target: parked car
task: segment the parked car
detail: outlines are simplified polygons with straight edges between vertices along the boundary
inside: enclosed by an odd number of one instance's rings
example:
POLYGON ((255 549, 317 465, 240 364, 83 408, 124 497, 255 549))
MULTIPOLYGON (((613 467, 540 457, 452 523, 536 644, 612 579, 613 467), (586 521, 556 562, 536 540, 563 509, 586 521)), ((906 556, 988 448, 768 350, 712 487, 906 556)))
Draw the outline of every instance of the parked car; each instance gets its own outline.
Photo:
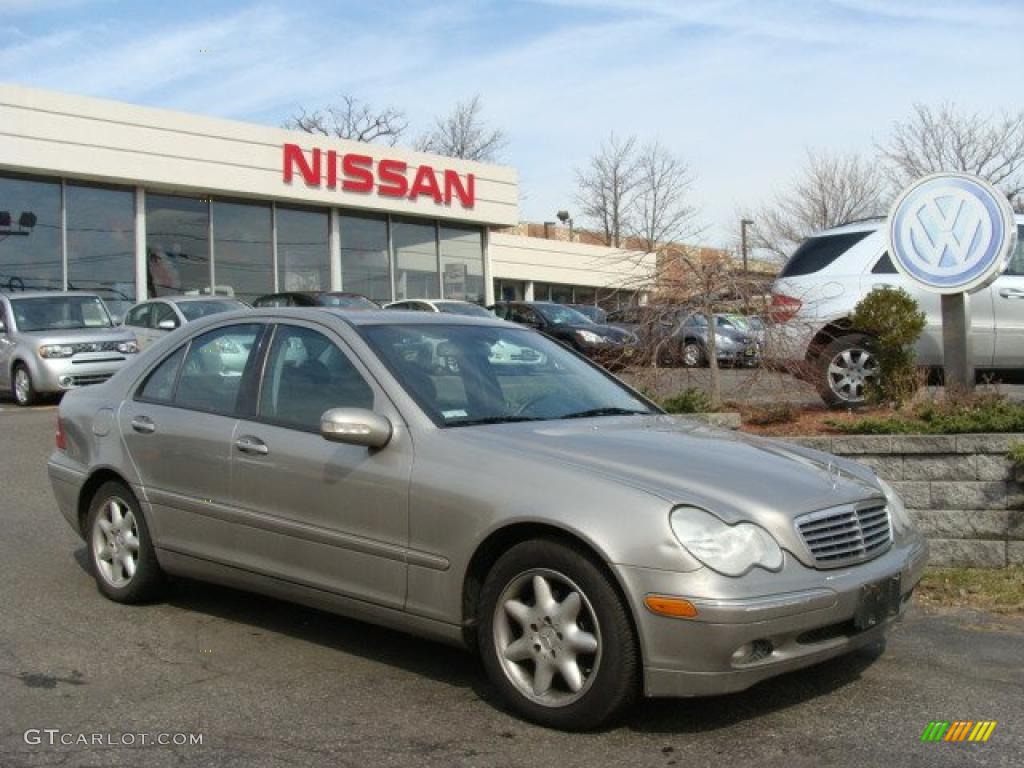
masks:
POLYGON ((99 383, 109 378, 140 350, 132 334, 115 326, 105 305, 97 295, 81 292, 23 292, 14 294, 0 294, 0 391, 10 391, 18 405, 29 406, 44 395, 61 393, 74 388, 99 383))
MULTIPOLYGON (((659 363, 665 365, 680 364, 688 368, 707 365, 709 348, 708 323, 704 314, 684 307, 647 305, 617 311, 609 314, 609 323, 634 333, 640 340, 646 356, 658 355, 659 363)), ((751 331, 739 328, 737 322, 729 320, 729 316, 715 315, 715 351, 718 364, 750 367, 757 366, 761 361, 759 344, 751 331)))
MULTIPOLYGON (((828 405, 858 404, 864 400, 866 383, 878 374, 878 364, 871 349, 870 338, 851 325, 850 318, 855 305, 875 287, 892 286, 906 289, 926 314, 926 327, 916 347, 917 362, 923 366, 940 367, 943 359, 940 297, 916 285, 898 273, 887 252, 887 234, 884 219, 872 219, 826 230, 807 239, 790 257, 773 286, 770 319, 773 354, 808 377, 828 405)), ((1018 247, 1006 271, 988 287, 970 296, 973 363, 978 370, 1024 370, 1024 217, 1018 216, 1018 247)))
POLYGON ((425 313, 274 309, 204 318, 167 336, 104 385, 70 393, 61 404, 49 474, 60 511, 84 541, 100 593, 123 604, 153 599, 168 574, 227 583, 476 649, 500 698, 520 715, 552 728, 591 729, 622 713, 636 697, 709 695, 730 692, 882 640, 907 607, 929 551, 894 490, 865 466, 797 445, 729 432, 665 415, 641 394, 542 334, 496 320, 425 313), (546 364, 518 373, 490 361, 490 350, 501 342, 537 351, 546 364), (440 347, 459 363, 454 369, 434 370, 419 351, 440 347))
POLYGON ((187 323, 212 314, 243 309, 247 307, 245 303, 237 299, 205 296, 170 296, 138 303, 125 314, 123 325, 134 333, 140 348, 144 348, 167 333, 174 330, 187 323))
POLYGON ((479 304, 465 301, 448 299, 443 300, 433 299, 407 299, 386 304, 384 308, 389 309, 433 312, 482 317, 495 317, 492 312, 479 304))
POLYGON ((500 318, 533 328, 569 346, 585 356, 610 368, 620 368, 637 358, 638 340, 633 333, 611 325, 598 324, 568 306, 551 302, 499 302, 489 308, 500 318))
POLYGON ((601 307, 591 304, 567 304, 570 308, 574 309, 587 317, 596 324, 606 324, 609 313, 601 307))
POLYGON ((380 305, 362 294, 352 292, 334 291, 291 291, 264 295, 259 297, 253 301, 252 306, 261 308, 268 307, 314 307, 318 306, 339 308, 349 310, 379 309, 380 305))

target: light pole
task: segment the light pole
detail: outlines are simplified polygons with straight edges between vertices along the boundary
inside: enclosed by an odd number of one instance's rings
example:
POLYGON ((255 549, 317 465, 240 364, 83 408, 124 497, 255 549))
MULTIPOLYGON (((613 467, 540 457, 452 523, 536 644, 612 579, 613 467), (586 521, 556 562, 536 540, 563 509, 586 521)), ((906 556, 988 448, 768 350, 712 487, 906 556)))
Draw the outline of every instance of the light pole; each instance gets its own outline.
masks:
POLYGON ((745 219, 741 219, 741 249, 743 268, 744 272, 748 272, 748 245, 747 228, 753 226, 755 222, 752 220, 744 218, 745 219))

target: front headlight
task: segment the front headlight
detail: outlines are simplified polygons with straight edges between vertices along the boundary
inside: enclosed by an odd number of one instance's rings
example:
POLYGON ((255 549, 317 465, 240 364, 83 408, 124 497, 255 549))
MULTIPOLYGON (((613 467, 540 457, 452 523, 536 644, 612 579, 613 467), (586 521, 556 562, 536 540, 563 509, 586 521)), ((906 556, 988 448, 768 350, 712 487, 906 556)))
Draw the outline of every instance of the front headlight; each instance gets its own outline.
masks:
POLYGON ((74 353, 74 348, 70 345, 64 345, 54 344, 52 345, 44 345, 39 348, 38 352, 40 357, 48 359, 55 358, 64 358, 71 357, 74 353))
POLYGON ((876 480, 885 495, 895 534, 902 536, 914 532, 916 528, 916 522, 893 487, 886 481, 876 475, 876 480))
POLYGON ((605 337, 601 335, 588 330, 577 330, 576 333, 577 337, 583 341, 590 344, 597 344, 605 342, 605 337))
POLYGON ((124 354, 134 354, 140 351, 137 341, 125 341, 119 343, 117 346, 117 352, 124 354))
POLYGON ((752 523, 742 522, 735 525, 728 525, 710 513, 696 507, 680 507, 673 510, 670 516, 670 522, 674 534, 684 548, 699 561, 716 571, 728 576, 741 576, 756 565, 769 570, 779 570, 783 562, 782 552, 776 540, 764 529, 752 523))
POLYGON ((731 337, 716 333, 715 338, 716 345, 720 347, 724 347, 733 346, 735 342, 731 337))

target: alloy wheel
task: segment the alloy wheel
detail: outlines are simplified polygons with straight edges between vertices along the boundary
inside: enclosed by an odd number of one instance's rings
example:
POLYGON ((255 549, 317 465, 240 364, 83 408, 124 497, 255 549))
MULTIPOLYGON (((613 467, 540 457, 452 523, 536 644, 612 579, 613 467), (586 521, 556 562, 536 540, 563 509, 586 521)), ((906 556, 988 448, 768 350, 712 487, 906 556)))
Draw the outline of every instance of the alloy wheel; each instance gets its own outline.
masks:
POLYGON ((24 368, 20 367, 16 369, 14 377, 14 392, 18 403, 23 405, 28 403, 31 398, 31 380, 27 371, 24 368))
POLYGON ((562 707, 579 700, 592 685, 600 664, 602 652, 600 631, 592 605, 581 589, 565 575, 549 569, 533 569, 517 576, 506 586, 498 599, 493 619, 493 635, 496 654, 506 677, 523 696, 543 706, 562 707))
POLYGON ((863 400, 865 387, 868 381, 877 377, 879 372, 878 361, 868 350, 858 347, 853 347, 837 353, 829 363, 827 374, 829 387, 837 397, 846 402, 859 402, 863 400))
POLYGON ((135 575, 138 564, 140 544, 138 526, 131 508, 122 498, 112 497, 105 501, 97 516, 92 535, 92 544, 94 561, 101 576, 110 586, 120 589, 129 585, 135 575))
POLYGON ((684 345, 683 354, 683 362, 686 367, 695 367, 700 363, 701 351, 697 345, 692 343, 684 345))

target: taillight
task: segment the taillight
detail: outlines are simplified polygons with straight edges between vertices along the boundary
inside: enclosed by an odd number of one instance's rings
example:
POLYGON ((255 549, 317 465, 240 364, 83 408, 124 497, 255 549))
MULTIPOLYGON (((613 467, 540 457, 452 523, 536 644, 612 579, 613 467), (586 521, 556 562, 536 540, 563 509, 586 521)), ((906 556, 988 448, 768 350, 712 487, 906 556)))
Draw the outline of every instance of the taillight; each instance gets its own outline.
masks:
POLYGON ((785 323, 794 318, 803 305, 801 300, 787 295, 773 292, 771 298, 771 302, 768 314, 771 320, 776 324, 785 323))
POLYGON ((61 451, 66 451, 67 445, 66 435, 64 430, 62 421, 58 415, 55 436, 55 440, 56 448, 61 451))

